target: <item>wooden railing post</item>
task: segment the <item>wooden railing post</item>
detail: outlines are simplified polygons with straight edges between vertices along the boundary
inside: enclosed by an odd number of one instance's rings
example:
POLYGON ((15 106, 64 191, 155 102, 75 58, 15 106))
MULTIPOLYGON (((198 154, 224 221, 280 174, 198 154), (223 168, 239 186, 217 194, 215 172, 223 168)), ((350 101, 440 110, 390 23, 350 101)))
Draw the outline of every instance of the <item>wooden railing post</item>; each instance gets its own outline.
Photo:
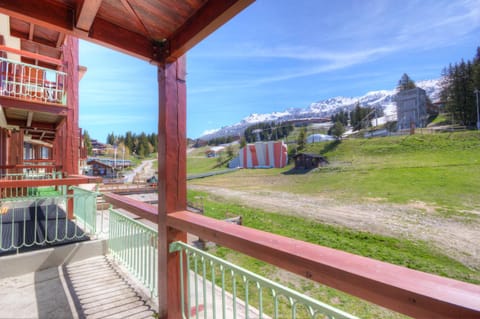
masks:
POLYGON ((179 211, 186 209, 186 109, 185 56, 173 62, 158 67, 159 98, 158 161, 158 256, 159 260, 158 279, 159 311, 159 318, 181 318, 180 273, 178 253, 168 254, 169 244, 174 241, 186 241, 186 233, 172 228, 168 228, 166 223, 167 215, 179 211))

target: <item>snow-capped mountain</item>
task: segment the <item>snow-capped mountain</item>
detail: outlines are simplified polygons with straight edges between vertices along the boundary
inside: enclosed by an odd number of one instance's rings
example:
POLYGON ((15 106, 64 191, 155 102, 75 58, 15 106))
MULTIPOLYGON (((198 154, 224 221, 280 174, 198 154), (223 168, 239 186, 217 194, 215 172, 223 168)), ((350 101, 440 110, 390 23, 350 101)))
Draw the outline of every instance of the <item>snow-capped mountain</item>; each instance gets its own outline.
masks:
MULTIPOLYGON (((289 108, 282 112, 277 112, 262 114, 253 113, 235 124, 211 131, 199 138, 209 140, 213 138, 243 134, 244 130, 252 124, 263 122, 281 122, 291 120, 318 118, 327 118, 340 111, 351 111, 358 102, 363 107, 375 107, 382 108, 386 116, 396 116, 396 105, 394 101, 394 97, 397 92, 395 88, 392 90, 383 90, 367 92, 365 95, 358 97, 335 97, 312 103, 307 108, 289 108)), ((441 90, 440 83, 440 79, 418 81, 416 85, 425 90, 427 94, 433 102, 438 102, 441 90)))

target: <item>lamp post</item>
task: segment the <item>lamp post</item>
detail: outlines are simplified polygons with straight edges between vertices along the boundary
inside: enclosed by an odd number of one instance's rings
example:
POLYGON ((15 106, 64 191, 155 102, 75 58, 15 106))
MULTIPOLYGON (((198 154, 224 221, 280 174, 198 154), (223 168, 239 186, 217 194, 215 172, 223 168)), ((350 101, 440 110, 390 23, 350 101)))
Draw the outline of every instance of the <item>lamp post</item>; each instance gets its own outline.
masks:
POLYGON ((479 130, 480 128, 480 120, 479 103, 479 92, 480 92, 478 88, 474 90, 474 92, 476 95, 476 99, 477 115, 477 130, 479 130))

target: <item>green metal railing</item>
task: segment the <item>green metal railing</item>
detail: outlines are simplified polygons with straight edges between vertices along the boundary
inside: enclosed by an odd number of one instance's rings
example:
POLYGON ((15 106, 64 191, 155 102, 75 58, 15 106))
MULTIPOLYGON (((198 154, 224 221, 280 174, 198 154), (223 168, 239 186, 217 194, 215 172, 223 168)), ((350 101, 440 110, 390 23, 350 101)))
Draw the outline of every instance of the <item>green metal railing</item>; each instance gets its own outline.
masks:
POLYGON ((289 318, 346 318, 351 319, 356 317, 260 276, 182 242, 175 242, 170 245, 170 252, 180 251, 185 253, 186 259, 184 261, 184 254, 180 254, 181 292, 183 318, 190 318, 185 314, 194 309, 195 318, 232 318, 289 318), (187 291, 185 295, 189 297, 186 303, 186 310, 183 289, 186 285, 187 291), (185 276, 184 266, 189 268, 190 275, 185 276))
MULTIPOLYGON (((189 313, 194 313, 193 317, 198 318, 264 318, 319 318, 352 319, 356 317, 283 286, 200 250, 181 242, 175 242, 170 245, 170 252, 181 251, 180 258, 181 301, 182 305, 183 318, 190 318, 189 313), (186 301, 183 296, 189 296, 186 301), (190 275, 184 277, 185 272, 190 275), (187 291, 182 290, 186 287, 187 291)), ((158 238, 156 230, 113 209, 109 209, 109 251, 115 260, 121 264, 137 279, 150 290, 152 296, 157 296, 158 238)))
POLYGON ((45 103, 52 103, 62 105, 66 105, 66 99, 65 86, 67 73, 63 72, 4 58, 0 58, 0 95, 5 96, 14 97, 20 99, 32 101, 37 101, 45 103))
POLYGON ((77 192, 77 194, 34 197, 35 196, 10 198, 4 198, 0 199, 0 252, 11 251, 34 246, 44 246, 48 244, 56 244, 88 239, 92 229, 88 224, 96 213, 96 209, 92 209, 91 203, 95 201, 96 193, 92 192, 77 192), (79 212, 83 218, 83 226, 68 219, 69 214, 68 205, 68 200, 73 200, 76 211, 74 209, 74 218, 79 212))
MULTIPOLYGON (((74 193, 74 211, 76 219, 76 223, 80 225, 87 233, 92 234, 96 234, 104 229, 102 223, 97 230, 97 213, 96 200, 99 193, 83 189, 75 186, 71 186, 70 188, 74 193)), ((103 222, 103 217, 100 221, 103 222)))
POLYGON ((158 296, 157 276, 158 262, 158 236, 157 231, 110 208, 109 213, 109 251, 115 259, 120 262, 123 266, 143 284, 149 289, 152 296, 158 296))

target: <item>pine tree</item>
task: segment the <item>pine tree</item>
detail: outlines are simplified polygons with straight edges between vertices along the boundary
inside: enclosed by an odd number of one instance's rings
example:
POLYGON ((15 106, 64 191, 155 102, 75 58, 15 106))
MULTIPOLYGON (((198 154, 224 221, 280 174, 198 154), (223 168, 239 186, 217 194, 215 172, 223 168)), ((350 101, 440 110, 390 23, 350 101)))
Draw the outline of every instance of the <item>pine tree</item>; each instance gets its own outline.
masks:
POLYGON ((114 145, 115 141, 115 136, 113 132, 109 134, 108 133, 106 143, 112 145, 114 145))
POLYGON ((345 131, 345 128, 343 124, 339 121, 337 121, 329 130, 328 134, 333 136, 337 138, 337 139, 341 138, 341 137, 345 131))
POLYGON ((444 69, 445 79, 442 84, 442 91, 441 96, 446 103, 445 109, 449 112, 456 123, 468 126, 475 126, 477 119, 476 104, 474 90, 478 82, 477 78, 478 70, 479 53, 477 49, 477 56, 471 61, 466 62, 462 59, 460 63, 450 65, 448 69, 444 69))
POLYGON ((87 155, 91 156, 92 154, 93 156, 93 149, 90 136, 87 130, 85 130, 83 136, 84 145, 87 150, 87 155))
POLYGON ((404 73, 399 81, 398 85, 397 87, 398 91, 402 91, 411 89, 416 88, 415 82, 405 73, 404 73))
POLYGON ((298 136, 297 139, 297 152, 300 151, 301 151, 305 148, 306 142, 306 131, 304 126, 300 131, 298 136))

